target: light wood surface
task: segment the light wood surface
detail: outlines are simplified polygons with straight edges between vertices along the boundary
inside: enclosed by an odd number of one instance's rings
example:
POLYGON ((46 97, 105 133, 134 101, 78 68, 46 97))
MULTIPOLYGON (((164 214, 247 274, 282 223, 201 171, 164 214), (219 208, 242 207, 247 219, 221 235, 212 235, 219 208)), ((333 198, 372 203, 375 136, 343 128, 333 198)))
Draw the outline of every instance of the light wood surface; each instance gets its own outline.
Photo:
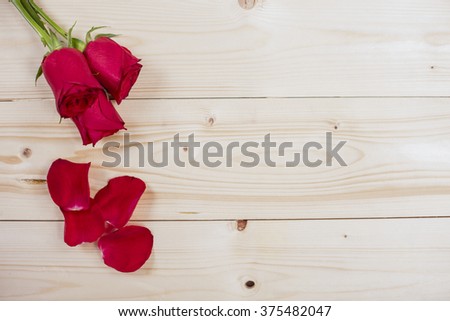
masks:
POLYGON ((237 231, 235 222, 151 222, 144 224, 153 230, 156 242, 153 255, 143 269, 133 274, 122 274, 102 266, 100 254, 93 244, 72 248, 67 247, 62 241, 63 224, 56 222, 1 222, 0 226, 3 231, 0 246, 0 272, 4 277, 0 279, 0 299, 61 299, 88 300, 92 299, 131 300, 152 299, 177 300, 195 299, 212 300, 274 300, 388 300, 408 299, 416 300, 449 298, 450 291, 450 219, 400 219, 392 220, 270 221, 249 221, 244 231, 237 231), (244 284, 252 280, 256 285, 249 289, 244 284))
MULTIPOLYGON (((145 64, 139 83, 132 96, 136 98, 213 97, 281 97, 320 96, 448 96, 450 92, 448 73, 450 66, 450 3, 446 0, 339 0, 260 0, 252 10, 242 10, 237 0, 204 0, 170 1, 164 0, 100 1, 80 0, 76 1, 46 0, 39 3, 67 29, 77 20, 75 34, 81 37, 93 25, 111 26, 111 32, 125 35, 119 40, 132 48, 145 64)), ((1 72, 8 76, 0 78, 0 99, 52 97, 44 81, 34 87, 34 76, 44 51, 40 43, 8 2, 4 0, 0 4, 0 42, 2 46, 1 72)))
MULTIPOLYGON (((450 300, 450 2, 445 0, 343 1, 259 0, 251 10, 241 8, 237 0, 191 0, 187 1, 135 0, 87 1, 47 0, 38 2, 67 29, 76 19, 78 37, 93 25, 109 25, 112 32, 125 35, 118 40, 143 59, 144 69, 130 97, 118 109, 126 123, 132 142, 154 143, 157 156, 161 156, 161 143, 170 142, 178 132, 183 141, 192 133, 201 144, 215 140, 225 147, 232 142, 261 142, 269 132, 274 142, 293 142, 296 152, 309 141, 324 143, 326 132, 333 132, 333 141, 348 141, 340 153, 349 166, 287 168, 283 163, 293 158, 291 150, 283 158, 271 153, 278 165, 273 168, 262 163, 254 168, 242 168, 239 163, 250 159, 235 151, 231 167, 178 167, 171 161, 167 167, 140 166, 136 148, 131 148, 131 167, 103 167, 102 163, 111 159, 101 151, 106 142, 119 142, 122 157, 124 131, 102 141, 95 148, 82 146, 78 133, 70 120, 60 123, 50 91, 43 78, 34 87, 34 76, 45 50, 12 5, 4 0, 0 4, 0 300, 202 300, 450 300), (155 235, 155 252, 142 271, 132 274, 120 274, 104 266, 94 244, 69 249, 63 242, 63 217, 48 195, 45 178, 50 163, 59 157, 78 162, 92 162, 90 177, 93 194, 117 175, 133 175, 144 179, 148 187, 132 219, 149 227, 155 235), (238 220, 248 220, 245 229, 238 231, 238 220), (256 282, 250 290, 244 282, 256 282)), ((312 159, 325 157, 324 150, 311 153, 312 159)), ((201 160, 202 150, 194 152, 195 160, 201 160)), ((190 151, 181 151, 181 158, 186 161, 190 151)))
MULTIPOLYGON (((144 167, 140 167, 138 148, 130 148, 130 167, 124 168, 124 133, 117 134, 94 148, 81 146, 77 131, 69 120, 59 124, 52 100, 8 102, 1 103, 0 138, 4 147, 0 152, 0 170, 3 175, 1 200, 3 205, 1 219, 55 220, 62 217, 48 196, 45 180, 47 170, 52 161, 60 157, 79 162, 93 162, 90 174, 93 193, 105 185, 109 178, 126 174, 138 176, 147 183, 148 189, 135 214, 136 219, 165 219, 188 220, 258 218, 263 219, 310 218, 340 218, 450 216, 450 167, 448 147, 450 143, 450 99, 208 99, 190 100, 146 100, 128 101, 118 108, 126 122, 131 141, 144 143, 144 167), (212 169, 204 165, 197 168, 188 164, 184 167, 177 167, 172 159, 166 168, 154 168, 147 163, 148 142, 154 142, 155 151, 159 158, 163 142, 171 142, 177 132, 184 141, 193 132, 199 142, 218 141, 225 147, 234 140, 242 145, 246 141, 262 142, 268 132, 276 142, 292 141, 295 151, 301 151, 301 146, 311 140, 324 144, 326 131, 334 132, 335 145, 339 140, 347 141, 340 153, 349 166, 342 167, 335 163, 331 167, 323 166, 313 168, 302 165, 288 169, 284 163, 293 159, 292 153, 287 152, 285 157, 275 157, 279 149, 272 148, 272 158, 279 163, 275 169, 262 163, 254 168, 240 167, 240 162, 250 160, 238 151, 234 153, 232 167, 227 167, 223 157, 221 166, 212 169), (113 150, 120 153, 122 161, 118 168, 101 167, 102 162, 114 160, 102 152, 102 146, 109 141, 119 142, 122 148, 113 150), (22 154, 27 148, 32 152, 28 158, 22 154)), ((311 154, 312 159, 326 157, 322 150, 311 154)), ((195 151, 195 158, 200 161, 202 151, 200 147, 195 151)), ((187 153, 182 150, 181 159, 187 162, 187 153)), ((263 148, 255 149, 263 160, 263 148)))

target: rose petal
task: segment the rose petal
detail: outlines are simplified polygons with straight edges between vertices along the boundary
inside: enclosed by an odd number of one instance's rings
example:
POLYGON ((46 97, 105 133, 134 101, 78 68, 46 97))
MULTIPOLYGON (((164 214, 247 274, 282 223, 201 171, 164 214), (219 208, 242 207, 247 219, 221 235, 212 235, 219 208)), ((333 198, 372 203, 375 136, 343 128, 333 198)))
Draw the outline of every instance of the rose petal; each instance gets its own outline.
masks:
POLYGON ((138 63, 137 63, 133 66, 129 67, 129 70, 124 75, 118 91, 118 95, 117 93, 115 97, 117 103, 120 104, 122 100, 126 98, 128 95, 131 89, 136 82, 139 76, 142 65, 138 63))
POLYGON ((116 228, 120 228, 126 225, 130 218, 140 198, 144 192, 146 187, 145 183, 141 179, 128 176, 122 176, 111 179, 108 184, 97 193, 94 199, 95 206, 101 214, 104 220, 108 222, 116 228))
POLYGON ((62 159, 58 159, 52 163, 49 169, 47 177, 47 184, 50 195, 53 201, 64 210, 81 210, 88 209, 90 205, 90 192, 88 178, 88 172, 90 167, 90 163, 75 163, 62 159))
MULTIPOLYGON (((100 214, 92 207, 82 211, 70 211, 62 210, 65 218, 64 239, 65 243, 70 246, 75 246, 85 242, 94 242, 98 240, 101 235, 105 232, 105 224, 100 214)), ((91 198, 91 205, 93 200, 91 198)))
POLYGON ((143 266, 150 256, 153 248, 153 236, 148 228, 138 226, 127 226, 121 229, 101 237, 98 243, 98 247, 102 252, 104 263, 109 266, 121 272, 134 272, 143 266))

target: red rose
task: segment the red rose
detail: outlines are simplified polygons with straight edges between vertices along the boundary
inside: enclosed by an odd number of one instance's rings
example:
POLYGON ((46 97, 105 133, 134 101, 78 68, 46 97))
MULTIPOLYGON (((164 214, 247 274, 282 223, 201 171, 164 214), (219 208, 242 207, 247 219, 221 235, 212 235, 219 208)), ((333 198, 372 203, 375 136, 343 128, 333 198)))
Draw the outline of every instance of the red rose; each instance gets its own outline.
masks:
POLYGON ((97 98, 91 106, 82 113, 72 118, 80 133, 84 145, 92 143, 94 146, 101 138, 112 135, 121 129, 125 129, 123 121, 104 92, 102 92, 97 98))
POLYGON ((68 118, 76 116, 83 112, 91 106, 92 106, 99 96, 104 94, 102 87, 93 75, 82 53, 76 49, 68 48, 63 48, 54 51, 44 58, 42 65, 43 73, 54 94, 58 112, 64 118, 68 118))
POLYGON ((119 105, 128 95, 130 90, 138 78, 142 66, 139 59, 132 55, 130 51, 109 38, 101 37, 88 43, 84 51, 84 54, 93 73, 97 79, 108 91, 114 98, 119 105))
POLYGON ((124 128, 124 122, 116 111, 106 95, 103 88, 93 75, 85 58, 81 52, 75 49, 69 48, 64 48, 52 52, 45 58, 42 64, 43 72, 54 94, 59 114, 65 118, 71 118, 76 125, 81 135, 84 146, 92 142, 93 145, 103 137, 111 135, 124 128))

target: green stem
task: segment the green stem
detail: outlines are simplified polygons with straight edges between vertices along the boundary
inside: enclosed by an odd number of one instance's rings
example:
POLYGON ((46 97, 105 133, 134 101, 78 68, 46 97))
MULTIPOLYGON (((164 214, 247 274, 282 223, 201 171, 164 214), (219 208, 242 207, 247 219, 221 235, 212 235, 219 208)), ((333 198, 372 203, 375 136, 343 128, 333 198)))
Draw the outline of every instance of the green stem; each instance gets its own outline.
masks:
POLYGON ((35 11, 40 16, 58 33, 63 37, 67 39, 68 35, 66 31, 62 28, 47 15, 44 10, 37 5, 35 3, 33 0, 26 0, 26 1, 35 11))
POLYGON ((22 15, 24 18, 41 38, 42 42, 49 47, 50 51, 54 49, 53 43, 51 37, 48 33, 46 29, 39 24, 27 10, 23 5, 20 0, 10 0, 10 1, 22 15))
POLYGON ((46 29, 41 19, 40 18, 31 6, 26 0, 21 0, 20 2, 25 9, 30 15, 33 19, 42 29, 46 30, 46 29))

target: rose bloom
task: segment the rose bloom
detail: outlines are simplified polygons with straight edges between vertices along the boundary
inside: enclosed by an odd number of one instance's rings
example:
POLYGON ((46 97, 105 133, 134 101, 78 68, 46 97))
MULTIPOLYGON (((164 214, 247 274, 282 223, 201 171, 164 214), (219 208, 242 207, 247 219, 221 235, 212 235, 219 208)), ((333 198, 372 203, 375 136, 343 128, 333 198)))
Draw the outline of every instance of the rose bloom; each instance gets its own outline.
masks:
POLYGON ((71 118, 80 132, 84 146, 91 143, 95 145, 101 138, 112 135, 121 129, 125 129, 123 121, 104 92, 102 94, 98 96, 90 108, 86 109, 83 113, 71 118))
POLYGON ((111 39, 106 37, 101 37, 88 43, 84 51, 85 56, 90 68, 97 79, 107 90, 114 98, 118 104, 127 97, 132 87, 135 83, 139 75, 142 66, 139 59, 132 55, 128 49, 120 45, 111 39))
POLYGON ((103 94, 103 88, 93 75, 88 65, 86 60, 81 52, 72 48, 64 48, 54 51, 44 58, 42 65, 43 73, 54 94, 56 103, 57 109, 61 117, 66 118, 70 118, 78 115, 94 104, 98 97, 103 94))
POLYGON ((103 137, 111 135, 124 128, 124 123, 105 93, 103 88, 93 75, 83 54, 78 50, 71 48, 63 48, 54 51, 44 58, 42 65, 43 73, 54 94, 58 112, 62 118, 71 118, 76 125, 80 133, 84 146, 91 143, 94 145, 103 137))

